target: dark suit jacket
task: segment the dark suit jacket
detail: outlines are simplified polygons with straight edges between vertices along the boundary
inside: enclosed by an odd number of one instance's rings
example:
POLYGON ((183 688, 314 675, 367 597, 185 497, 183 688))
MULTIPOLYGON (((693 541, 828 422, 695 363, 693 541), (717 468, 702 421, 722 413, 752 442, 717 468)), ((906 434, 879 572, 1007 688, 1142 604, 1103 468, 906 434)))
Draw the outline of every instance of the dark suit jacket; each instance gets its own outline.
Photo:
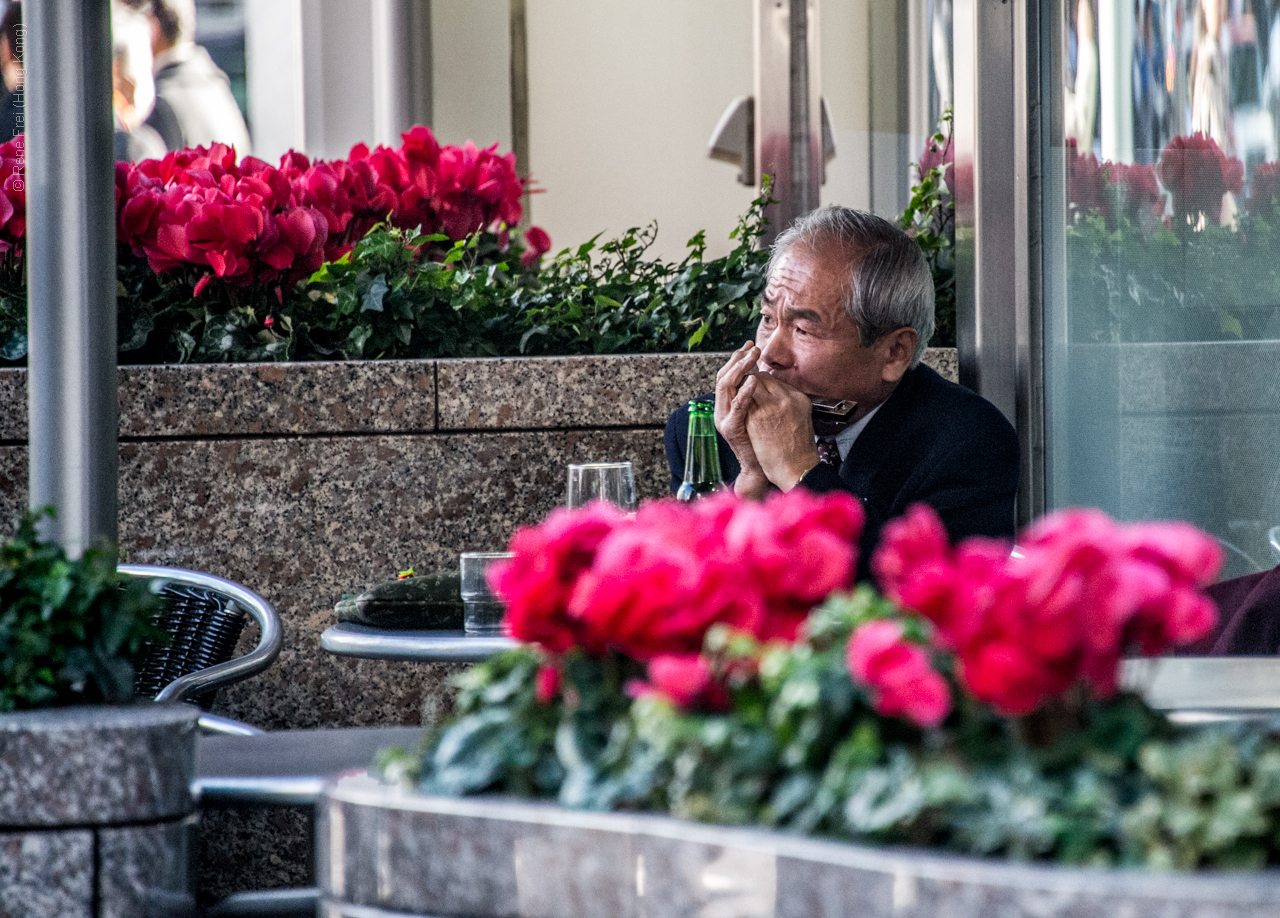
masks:
POLYGON ((1215 632, 1193 645, 1174 652, 1179 655, 1236 656, 1274 655, 1280 652, 1280 567, 1223 581, 1204 590, 1219 608, 1219 620, 1215 632))
MULTIPOLYGON (((824 464, 807 473, 800 483, 814 492, 846 490, 861 498, 867 519, 859 547, 858 579, 870 578, 870 556, 887 521, 903 514, 912 503, 924 502, 938 512, 953 541, 975 535, 1012 539, 1015 529, 1015 499, 1019 474, 1019 443, 1014 429, 992 404, 965 388, 947 381, 923 364, 907 372, 891 395, 861 433, 838 471, 824 464)), ((682 480, 688 421, 687 404, 668 419, 665 432, 666 452, 671 469, 673 493, 682 480)), ((728 445, 718 437, 722 471, 727 482, 737 477, 740 467, 728 445)))

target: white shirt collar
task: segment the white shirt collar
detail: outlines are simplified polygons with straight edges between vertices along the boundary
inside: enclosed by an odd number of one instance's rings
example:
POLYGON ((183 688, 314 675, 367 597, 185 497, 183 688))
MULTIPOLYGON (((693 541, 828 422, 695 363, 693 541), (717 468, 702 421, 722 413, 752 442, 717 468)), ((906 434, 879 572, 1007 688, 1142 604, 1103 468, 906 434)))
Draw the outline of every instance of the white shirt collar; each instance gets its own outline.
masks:
POLYGON ((882 405, 878 405, 870 411, 861 419, 834 436, 842 463, 846 459, 855 441, 882 405))

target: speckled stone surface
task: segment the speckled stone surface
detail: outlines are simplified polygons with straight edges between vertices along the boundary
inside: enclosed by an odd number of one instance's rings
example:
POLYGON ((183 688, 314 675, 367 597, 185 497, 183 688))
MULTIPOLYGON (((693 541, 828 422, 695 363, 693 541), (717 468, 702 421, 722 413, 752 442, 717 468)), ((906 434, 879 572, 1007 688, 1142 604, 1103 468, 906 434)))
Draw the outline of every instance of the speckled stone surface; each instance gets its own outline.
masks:
POLYGON ((439 423, 441 430, 466 429, 554 428, 568 426, 661 426, 672 411, 692 395, 709 389, 727 354, 694 354, 458 360, 439 361, 439 423))
POLYGON ((6 538, 13 532, 13 525, 27 505, 28 451, 25 446, 0 446, 0 530, 6 538))
POLYGON ((154 824, 92 829, 86 828, 0 833, 0 916, 7 918, 159 918, 194 916, 195 899, 190 876, 190 852, 193 817, 154 824))
POLYGON ((312 859, 314 844, 313 819, 309 808, 272 807, 265 809, 202 809, 196 874, 197 904, 207 909, 234 893, 247 890, 266 890, 313 886, 312 859))
POLYGON ((98 898, 98 915, 102 918, 134 918, 138 916, 194 914, 195 898, 190 869, 194 817, 145 826, 133 826, 97 830, 98 898))
POLYGON ((94 878, 94 839, 92 830, 85 829, 77 831, 57 832, 0 832, 0 914, 8 918, 93 918, 94 878))
MULTIPOLYGON (((678 354, 513 359, 443 360, 439 362, 439 425, 442 430, 553 428, 586 423, 603 426, 662 426, 671 412, 689 397, 712 389, 717 371, 729 357, 728 353, 678 354)), ((953 382, 959 378, 955 349, 929 349, 923 361, 953 382)))
POLYGON ((661 444, 654 430, 602 432, 556 431, 524 433, 128 443, 121 447, 120 537, 129 561, 202 570, 246 584, 266 598, 281 614, 285 640, 279 660, 264 674, 224 690, 216 710, 266 728, 416 724, 424 694, 438 692, 444 669, 435 666, 376 663, 333 658, 319 650, 319 634, 334 621, 333 606, 343 593, 358 593, 410 566, 423 571, 453 567, 460 551, 504 548, 516 526, 539 520, 565 499, 565 465, 607 457, 633 460, 640 490, 645 496, 662 493, 666 483, 661 444))
MULTIPOLYGON (((221 691, 214 711, 267 729, 412 724, 435 718, 449 705, 448 666, 334 658, 319 649, 319 634, 334 621, 333 604, 345 593, 358 593, 411 565, 420 571, 453 567, 462 550, 503 548, 517 526, 536 522, 564 500, 567 463, 631 459, 642 499, 668 493, 661 433, 666 414, 681 401, 710 387, 725 354, 526 361, 398 361, 340 364, 132 367, 121 369, 120 539, 124 560, 186 567, 239 581, 267 598, 281 613, 285 646, 267 673, 221 691), (519 390, 522 382, 538 391, 533 398, 519 390), (610 430, 582 429, 585 422, 610 430)), ((241 889, 296 884, 306 871, 307 833, 296 820, 225 811, 201 829, 200 882, 224 894, 241 889)), ((25 372, 0 369, 0 504, 0 527, 6 527, 26 506, 26 429, 25 372)), ((241 647, 257 636, 249 627, 241 647)))
MULTIPOLYGON (((328 362, 283 364, 127 366, 119 368, 119 430, 122 437, 214 436, 230 434, 296 434, 342 432, 427 431, 435 427, 435 361, 386 361, 378 362, 328 362)), ((27 433, 25 369, 1 369, 0 378, 0 440, 25 440, 27 433)))
POLYGON ((195 808, 190 786, 194 776, 196 708, 190 706, 141 704, 129 707, 81 707, 12 713, 0 716, 0 827, 24 827, 152 821, 187 815, 195 808))
POLYGON ((120 435, 155 437, 231 434, 430 431, 435 425, 435 361, 386 361, 193 366, 138 366, 121 368, 120 435))
POLYGON ((322 802, 317 827, 319 881, 329 916, 362 916, 366 907, 405 916, 467 915, 473 918, 684 918, 701 915, 740 918, 977 918, 1257 918, 1274 915, 1280 892, 1280 876, 1273 871, 1256 874, 1159 874, 1030 866, 953 857, 908 849, 879 849, 746 829, 721 828, 654 816, 560 810, 550 805, 508 800, 431 798, 399 792, 362 776, 340 779, 322 802))
POLYGON ((958 353, 955 348, 928 348, 921 361, 933 369, 946 379, 952 382, 959 382, 959 372, 958 353))
POLYGON ((26 371, 22 369, 0 369, 0 441, 13 440, 25 440, 27 435, 27 420, 26 371))

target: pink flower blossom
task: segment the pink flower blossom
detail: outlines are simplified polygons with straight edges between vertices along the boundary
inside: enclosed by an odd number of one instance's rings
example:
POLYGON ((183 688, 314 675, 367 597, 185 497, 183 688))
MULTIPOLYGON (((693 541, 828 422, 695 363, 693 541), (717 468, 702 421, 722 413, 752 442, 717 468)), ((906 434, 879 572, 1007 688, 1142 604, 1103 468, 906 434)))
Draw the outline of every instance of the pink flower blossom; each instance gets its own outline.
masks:
POLYGON ((1022 559, 1010 559, 1008 545, 972 538, 954 550, 944 545, 941 525, 932 510, 917 506, 889 526, 872 564, 888 597, 935 623, 938 644, 956 652, 960 682, 973 696, 1007 715, 1025 714, 1082 679, 1101 697, 1115 692, 1120 658, 1134 648, 1151 655, 1194 642, 1212 629, 1216 615, 1212 603, 1198 591, 1213 580, 1222 563, 1221 553, 1214 539, 1184 523, 1120 525, 1097 510, 1069 510, 1047 516, 1022 534, 1022 559))
POLYGON ((522 235, 526 247, 521 256, 521 262, 525 267, 529 267, 536 263, 551 247, 551 240, 547 233, 539 227, 533 225, 522 235))
POLYGON ((556 666, 544 664, 538 670, 535 677, 535 697, 539 704, 549 704, 559 695, 561 687, 561 672, 556 666))
POLYGON ((519 640, 538 643, 553 652, 563 652, 578 644, 582 636, 582 627, 565 613, 576 579, 590 568, 599 545, 613 530, 627 524, 621 512, 602 502, 578 511, 556 509, 540 526, 520 528, 509 544, 515 558, 494 565, 489 574, 490 585, 507 604, 505 623, 509 633, 519 640))
POLYGON ((1140 224, 1163 217, 1165 209, 1165 197, 1159 186, 1154 166, 1141 164, 1107 163, 1104 169, 1118 199, 1120 212, 1133 223, 1140 224))
POLYGON ((934 727, 943 721, 951 709, 950 691, 944 678, 932 668, 926 651, 920 646, 905 639, 902 622, 886 619, 876 619, 861 625, 854 631, 847 648, 848 667, 855 681, 870 691, 875 709, 886 716, 903 716, 923 727, 934 727))
POLYGON ((1229 192, 1238 196, 1243 187, 1244 171, 1240 160, 1225 155, 1214 140, 1198 132, 1189 136, 1175 136, 1162 152, 1156 170, 1160 181, 1171 193, 1173 209, 1173 225, 1178 226, 1195 225, 1201 215, 1215 225, 1220 219, 1224 195, 1229 192))
POLYGON ((862 516, 858 502, 848 494, 821 496, 796 491, 761 503, 740 501, 729 492, 691 506, 669 501, 649 502, 629 521, 610 511, 556 511, 540 526, 519 531, 511 545, 516 558, 496 574, 495 585, 509 604, 510 633, 559 653, 575 645, 595 655, 615 651, 645 662, 661 655, 699 653, 709 628, 720 622, 764 640, 794 640, 809 611, 832 591, 851 586, 862 516))
POLYGON ((724 711, 730 707, 730 699, 726 690, 716 680, 707 659, 695 654, 679 655, 668 654, 655 657, 647 664, 649 682, 631 682, 626 689, 634 697, 655 694, 686 710, 724 711))

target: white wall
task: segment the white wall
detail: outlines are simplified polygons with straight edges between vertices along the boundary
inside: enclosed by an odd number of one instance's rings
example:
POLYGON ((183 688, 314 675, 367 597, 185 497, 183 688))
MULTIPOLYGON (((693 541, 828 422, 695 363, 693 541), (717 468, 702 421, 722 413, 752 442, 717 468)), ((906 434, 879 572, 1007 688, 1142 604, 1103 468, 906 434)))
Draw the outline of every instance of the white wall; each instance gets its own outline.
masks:
MULTIPOLYGON (((729 251, 728 234, 756 192, 736 183, 736 166, 707 159, 705 144, 729 101, 753 91, 753 0, 527 0, 530 170, 543 193, 531 197, 532 221, 548 230, 557 248, 577 245, 600 232, 610 236, 657 219, 661 231, 654 252, 670 259, 684 256, 687 238, 706 229, 711 256, 729 251)), ((345 156, 352 144, 395 137, 374 113, 394 110, 394 104, 374 105, 376 5, 393 6, 419 0, 256 0, 246 5, 246 33, 255 151, 270 161, 292 146, 319 158, 345 156)), ((899 87, 895 25, 901 0, 823 0, 820 11, 822 84, 834 119, 837 156, 829 165, 820 200, 895 214, 905 192, 900 151, 918 156, 918 144, 899 138, 906 87, 899 87)), ((508 0, 431 0, 432 125, 442 143, 511 146, 508 0)))
POLYGON ((546 192, 533 200, 533 220, 549 231, 557 246, 577 244, 602 231, 612 234, 657 220, 660 230, 655 251, 669 258, 683 257, 687 238, 705 228, 712 256, 729 251, 728 234, 755 194, 736 182, 736 167, 706 158, 706 143, 723 110, 734 97, 752 92, 752 0, 649 0, 645 2, 586 0, 533 0, 528 9, 531 168, 546 192))
MULTIPOLYGON (((660 230, 655 252, 669 258, 683 257, 685 241, 701 228, 707 230, 710 252, 719 256, 730 249, 728 234, 753 197, 752 190, 736 183, 734 166, 706 159, 706 143, 722 111, 734 97, 752 92, 752 0, 530 0, 527 7, 531 173, 544 192, 532 197, 532 221, 548 230, 556 247, 576 245, 603 231, 610 236, 657 219, 660 230)), ((433 107, 436 132, 442 141, 511 144, 506 0, 433 0, 433 107)))
POLYGON ((432 128, 441 143, 461 144, 470 139, 482 148, 497 143, 503 153, 509 152, 512 143, 509 62, 510 45, 508 0, 431 0, 432 53, 432 128))
POLYGON ((408 42, 413 38, 406 33, 407 4, 421 0, 251 0, 244 9, 248 98, 255 154, 271 163, 291 148, 315 158, 344 158, 355 143, 399 145, 399 133, 409 127, 409 93, 406 82, 408 42))
POLYGON ((870 0, 824 0, 821 7, 821 40, 822 84, 833 122, 836 157, 826 165, 827 182, 820 191, 821 204, 837 204, 862 209, 871 208, 871 142, 869 129, 871 114, 869 90, 871 58, 869 47, 870 0))

